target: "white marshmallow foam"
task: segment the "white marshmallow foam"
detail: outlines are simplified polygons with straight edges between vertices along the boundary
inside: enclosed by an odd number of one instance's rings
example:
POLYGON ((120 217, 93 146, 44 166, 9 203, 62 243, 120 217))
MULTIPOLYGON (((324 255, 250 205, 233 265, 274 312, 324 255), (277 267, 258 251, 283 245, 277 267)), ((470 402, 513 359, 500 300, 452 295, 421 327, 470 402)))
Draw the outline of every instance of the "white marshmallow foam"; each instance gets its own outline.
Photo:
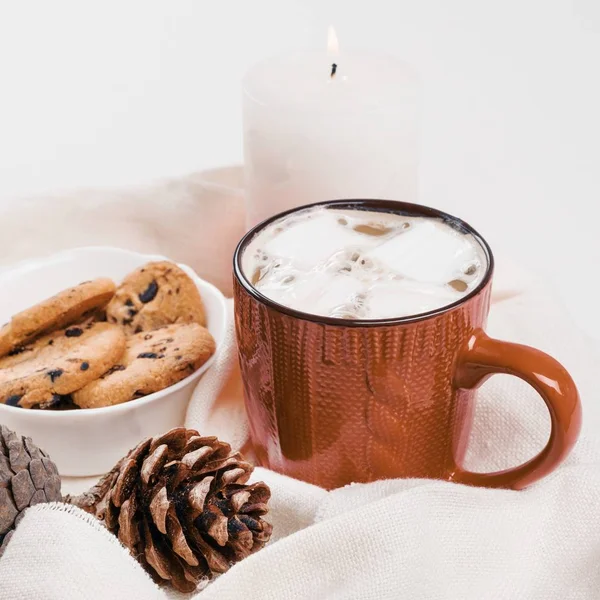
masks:
POLYGON ((253 238, 242 256, 242 269, 246 277, 261 293, 278 303, 306 313, 350 319, 380 319, 416 315, 443 307, 464 297, 480 283, 488 267, 484 250, 472 235, 460 232, 439 219, 406 216, 395 214, 319 207, 302 211, 273 222, 253 238))

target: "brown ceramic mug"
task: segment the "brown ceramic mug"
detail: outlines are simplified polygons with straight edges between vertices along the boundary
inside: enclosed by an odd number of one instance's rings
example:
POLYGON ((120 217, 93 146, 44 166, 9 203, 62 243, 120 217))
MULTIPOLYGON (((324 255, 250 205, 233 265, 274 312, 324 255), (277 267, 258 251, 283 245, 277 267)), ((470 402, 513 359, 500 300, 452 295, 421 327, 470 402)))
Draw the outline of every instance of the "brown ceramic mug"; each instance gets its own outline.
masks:
POLYGON ((350 483, 401 477, 434 478, 481 486, 523 488, 551 472, 567 456, 577 439, 581 422, 581 408, 577 388, 567 371, 555 359, 531 347, 492 339, 483 332, 489 308, 494 260, 487 242, 466 222, 431 208, 400 202, 377 200, 328 201, 319 205, 438 218, 475 237, 488 257, 488 270, 478 287, 459 301, 439 309, 414 316, 380 320, 347 320, 306 314, 278 304, 257 291, 242 272, 241 257, 250 240, 269 223, 300 208, 276 215, 248 232, 238 246, 234 258, 234 289, 236 326, 240 362, 253 445, 260 464, 282 473, 331 489, 350 483), (490 374, 505 373, 520 377, 538 390, 549 410, 552 428, 548 444, 538 455, 519 467, 493 473, 472 473, 461 468, 473 420, 474 391, 490 374))

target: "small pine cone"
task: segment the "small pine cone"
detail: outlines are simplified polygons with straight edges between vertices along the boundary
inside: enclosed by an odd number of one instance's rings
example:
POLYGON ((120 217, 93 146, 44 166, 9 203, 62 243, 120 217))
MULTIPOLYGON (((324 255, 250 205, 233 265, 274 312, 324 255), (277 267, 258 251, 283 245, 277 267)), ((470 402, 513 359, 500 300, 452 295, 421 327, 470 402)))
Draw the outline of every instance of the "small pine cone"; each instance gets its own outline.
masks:
POLYGON ((196 430, 176 428, 161 436, 143 441, 116 465, 114 469, 84 495, 66 500, 100 518, 157 581, 170 581, 175 588, 184 592, 194 591, 201 580, 226 571, 230 566, 263 547, 270 538, 271 525, 261 518, 266 514, 270 491, 265 483, 245 484, 254 468, 237 453, 232 453, 230 446, 214 437, 201 437, 196 430))
POLYGON ((28 507, 40 503, 56 501, 61 501, 61 483, 57 468, 47 455, 34 444, 30 438, 19 436, 4 426, 0 425, 0 556, 2 556, 15 529, 28 507))

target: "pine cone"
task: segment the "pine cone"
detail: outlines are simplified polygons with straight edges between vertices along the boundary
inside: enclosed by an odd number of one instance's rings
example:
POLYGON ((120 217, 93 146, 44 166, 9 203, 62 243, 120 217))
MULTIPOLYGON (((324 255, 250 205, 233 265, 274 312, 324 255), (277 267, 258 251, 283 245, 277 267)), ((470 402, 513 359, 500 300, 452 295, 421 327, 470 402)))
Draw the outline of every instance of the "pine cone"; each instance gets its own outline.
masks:
POLYGON ((47 455, 34 444, 30 438, 19 436, 4 426, 0 425, 0 555, 1 557, 18 523, 24 515, 24 511, 30 506, 40 503, 56 501, 61 501, 61 483, 57 468, 47 455))
POLYGON ((201 437, 196 430, 176 428, 161 436, 143 441, 116 465, 114 469, 82 497, 66 499, 100 518, 157 581, 169 580, 177 590, 187 592, 194 591, 200 580, 226 571, 233 564, 263 547, 270 537, 272 527, 261 518, 267 511, 270 489, 263 483, 244 485, 254 468, 237 453, 232 453, 230 446, 214 437, 201 437))

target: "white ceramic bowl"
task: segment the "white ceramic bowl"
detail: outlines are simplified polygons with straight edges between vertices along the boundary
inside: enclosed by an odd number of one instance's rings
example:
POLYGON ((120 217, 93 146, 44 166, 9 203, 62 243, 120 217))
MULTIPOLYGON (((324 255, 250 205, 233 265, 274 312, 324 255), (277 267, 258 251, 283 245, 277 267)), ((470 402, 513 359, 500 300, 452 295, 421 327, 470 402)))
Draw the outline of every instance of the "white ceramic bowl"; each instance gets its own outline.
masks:
MULTIPOLYGON (((45 411, 16 408, 0 403, 0 422, 22 435, 29 436, 55 460, 61 475, 72 476, 98 475, 110 470, 119 459, 145 437, 158 434, 183 424, 188 403, 196 383, 213 362, 214 355, 205 365, 182 381, 162 391, 122 404, 105 408, 64 411, 45 411)), ((66 288, 83 281, 101 277, 111 277, 117 284, 130 272, 148 261, 165 260, 162 256, 146 255, 111 247, 89 247, 62 252, 48 257, 21 263, 12 268, 0 271, 0 323, 7 322, 12 315, 66 288)), ((218 289, 201 279, 187 266, 179 265, 197 284, 207 311, 208 328, 216 341, 217 353, 223 342, 226 329, 226 306, 224 297, 218 289)))

